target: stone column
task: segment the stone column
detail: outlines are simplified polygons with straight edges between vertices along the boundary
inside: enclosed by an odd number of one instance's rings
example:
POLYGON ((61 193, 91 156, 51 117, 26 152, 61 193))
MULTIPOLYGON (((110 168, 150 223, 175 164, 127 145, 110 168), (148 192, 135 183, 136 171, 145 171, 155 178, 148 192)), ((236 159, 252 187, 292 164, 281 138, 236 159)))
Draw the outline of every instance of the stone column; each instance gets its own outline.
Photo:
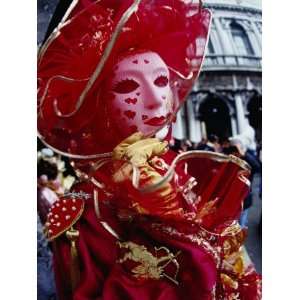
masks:
POLYGON ((257 25, 253 22, 251 22, 251 26, 255 35, 257 41, 260 47, 260 49, 262 48, 261 33, 260 34, 258 27, 257 29, 257 25))
MULTIPOLYGON (((215 51, 214 55, 215 54, 219 55, 223 53, 223 47, 222 45, 216 29, 216 27, 214 24, 211 29, 210 36, 211 41, 213 45, 215 51)), ((216 57, 216 62, 219 64, 223 65, 224 63, 224 58, 219 56, 216 57)))
POLYGON ((234 97, 235 101, 236 112, 236 116, 238 128, 238 133, 240 134, 245 130, 247 126, 247 122, 244 111, 243 102, 241 94, 238 92, 236 92, 234 97))
POLYGON ((258 42, 258 41, 254 32, 250 30, 247 31, 247 32, 249 39, 254 51, 254 54, 257 56, 261 56, 261 46, 258 42))
POLYGON ((201 140, 200 121, 195 119, 194 107, 193 103, 190 98, 187 102, 187 118, 189 125, 189 138, 192 142, 197 143, 201 141, 201 140))
POLYGON ((205 139, 207 139, 207 136, 206 125, 204 121, 201 121, 200 124, 202 137, 205 139))
POLYGON ((201 127, 201 123, 199 119, 195 119, 195 141, 192 142, 198 143, 201 142, 202 138, 201 127))
POLYGON ((184 131, 185 133, 184 126, 183 122, 182 113, 180 109, 177 114, 176 122, 172 124, 172 134, 174 138, 181 140, 185 138, 185 136, 184 131))
POLYGON ((238 133, 237 127, 237 123, 235 118, 232 114, 231 119, 232 135, 233 136, 237 135, 238 133))
MULTIPOLYGON (((223 25, 222 26, 221 22, 219 18, 214 18, 214 20, 219 38, 220 42, 221 40, 221 45, 223 49, 223 52, 225 56, 229 55, 233 55, 234 52, 233 49, 229 34, 230 34, 229 29, 229 24, 227 23, 223 25), (225 27, 227 29, 222 29, 225 27)), ((224 63, 230 63, 228 64, 234 63, 234 58, 227 57, 224 59, 224 63)))

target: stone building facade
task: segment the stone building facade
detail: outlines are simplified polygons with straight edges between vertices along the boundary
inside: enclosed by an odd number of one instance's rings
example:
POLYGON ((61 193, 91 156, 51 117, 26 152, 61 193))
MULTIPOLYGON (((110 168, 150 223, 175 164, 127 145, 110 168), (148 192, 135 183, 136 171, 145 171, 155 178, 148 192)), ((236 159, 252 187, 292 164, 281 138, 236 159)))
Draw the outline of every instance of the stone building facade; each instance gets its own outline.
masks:
POLYGON ((204 5, 212 11, 213 17, 209 41, 207 47, 206 57, 203 65, 202 72, 186 103, 178 113, 176 122, 173 128, 173 136, 178 139, 189 139, 196 144, 211 134, 215 134, 222 138, 241 134, 249 124, 255 129, 256 139, 261 142, 261 114, 262 108, 261 99, 262 85, 261 76, 262 72, 261 55, 262 14, 260 0, 205 0, 204 5))

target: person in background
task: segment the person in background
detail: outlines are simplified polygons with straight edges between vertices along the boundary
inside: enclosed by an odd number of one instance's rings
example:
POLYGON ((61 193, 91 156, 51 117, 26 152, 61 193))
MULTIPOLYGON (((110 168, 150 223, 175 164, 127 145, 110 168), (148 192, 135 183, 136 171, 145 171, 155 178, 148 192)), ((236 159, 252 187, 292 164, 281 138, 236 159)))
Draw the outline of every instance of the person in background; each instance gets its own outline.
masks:
POLYGON ((231 145, 230 141, 228 137, 225 137, 221 139, 220 142, 221 151, 222 153, 224 148, 225 149, 231 146, 231 145))
POLYGON ((37 300, 52 300, 56 299, 56 290, 52 262, 52 252, 44 235, 44 231, 43 227, 46 221, 49 210, 53 203, 58 200, 58 196, 63 194, 63 189, 58 179, 59 169, 57 165, 57 160, 52 150, 43 147, 38 153, 37 182, 37 207, 38 211, 37 220, 37 294, 37 300))
POLYGON ((185 152, 188 151, 193 150, 192 144, 190 140, 186 139, 187 140, 182 140, 181 143, 181 152, 185 152))
POLYGON ((38 213, 43 225, 45 223, 49 209, 54 202, 58 200, 58 197, 64 193, 64 190, 58 178, 59 173, 58 164, 58 160, 54 155, 53 151, 47 148, 45 148, 38 152, 37 181, 37 205, 38 213))
POLYGON ((188 151, 193 150, 193 146, 191 142, 192 141, 186 140, 176 140, 175 138, 175 143, 169 147, 169 148, 177 153, 182 153, 188 151))
POLYGON ((203 149, 207 142, 207 139, 203 138, 201 140, 195 148, 195 150, 199 150, 203 149))
POLYGON ((200 144, 197 149, 197 150, 210 151, 215 152, 219 152, 220 145, 219 143, 219 139, 217 135, 211 134, 211 136, 210 134, 206 143, 200 143, 200 144))
POLYGON ((52 252, 44 235, 43 230, 49 210, 53 203, 58 200, 60 196, 72 186, 76 176, 68 160, 55 155, 51 149, 47 148, 42 148, 42 144, 38 143, 39 151, 37 156, 38 160, 37 173, 37 208, 38 212, 37 221, 37 270, 38 274, 37 283, 37 288, 38 300, 56 300, 56 290, 54 280, 54 276, 52 264, 52 252))
MULTIPOLYGON (((263 144, 259 143, 257 149, 257 156, 261 166, 260 172, 259 183, 259 197, 261 201, 262 199, 262 145, 263 144)), ((260 236, 262 233, 262 213, 260 216, 260 220, 258 228, 260 236)))
POLYGON ((56 296, 56 290, 54 276, 52 260, 52 252, 46 239, 44 233, 43 225, 40 219, 39 215, 37 215, 37 300, 53 300, 57 299, 56 296))
POLYGON ((172 138, 170 142, 169 147, 170 149, 177 153, 180 151, 181 147, 181 141, 175 138, 172 138))

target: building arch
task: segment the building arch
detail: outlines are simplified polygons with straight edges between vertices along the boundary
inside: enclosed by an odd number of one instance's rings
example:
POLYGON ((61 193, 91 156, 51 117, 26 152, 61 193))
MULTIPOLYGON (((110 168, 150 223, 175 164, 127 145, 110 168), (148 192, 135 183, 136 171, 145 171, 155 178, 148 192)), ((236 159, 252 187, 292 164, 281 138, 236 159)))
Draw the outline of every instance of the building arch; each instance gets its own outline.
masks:
POLYGON ((248 117, 250 125, 255 129, 256 135, 256 139, 261 142, 262 124, 262 96, 257 93, 249 100, 249 101, 247 105, 248 117))
POLYGON ((235 115, 235 111, 233 99, 230 98, 229 95, 224 95, 223 93, 219 93, 215 91, 211 92, 203 93, 196 93, 194 97, 195 107, 195 112, 197 117, 200 118, 200 108, 203 103, 208 100, 213 98, 217 98, 221 100, 226 103, 227 107, 228 107, 230 116, 232 117, 235 115))
POLYGON ((219 97, 215 95, 211 95, 205 99, 201 104, 199 108, 199 117, 201 121, 205 124, 205 129, 207 137, 212 134, 216 135, 222 139, 228 137, 232 135, 231 119, 230 114, 230 110, 227 104, 224 100, 219 97))
POLYGON ((251 43, 248 35, 247 32, 243 26, 236 21, 235 20, 230 23, 230 29, 234 45, 234 49, 235 49, 237 55, 248 56, 252 56, 255 54, 254 49, 251 43))

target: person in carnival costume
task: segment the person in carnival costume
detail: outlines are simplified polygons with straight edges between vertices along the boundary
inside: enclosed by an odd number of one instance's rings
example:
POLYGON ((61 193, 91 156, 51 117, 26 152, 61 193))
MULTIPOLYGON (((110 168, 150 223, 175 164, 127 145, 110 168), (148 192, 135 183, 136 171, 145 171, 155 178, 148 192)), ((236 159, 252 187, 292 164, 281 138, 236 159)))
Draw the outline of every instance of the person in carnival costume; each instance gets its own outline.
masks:
POLYGON ((243 200, 249 189, 249 166, 236 157, 202 151, 192 151, 178 155, 167 148, 171 134, 170 126, 198 77, 209 32, 211 13, 197 1, 169 0, 152 0, 92 1, 84 0, 72 2, 59 24, 40 49, 38 56, 38 129, 41 140, 55 151, 70 158, 79 178, 70 191, 53 204, 45 225, 45 231, 49 240, 53 242, 55 275, 59 299, 97 299, 108 300, 131 299, 139 300, 216 299, 260 299, 261 282, 252 264, 247 260, 242 246, 246 233, 237 223, 243 200))

